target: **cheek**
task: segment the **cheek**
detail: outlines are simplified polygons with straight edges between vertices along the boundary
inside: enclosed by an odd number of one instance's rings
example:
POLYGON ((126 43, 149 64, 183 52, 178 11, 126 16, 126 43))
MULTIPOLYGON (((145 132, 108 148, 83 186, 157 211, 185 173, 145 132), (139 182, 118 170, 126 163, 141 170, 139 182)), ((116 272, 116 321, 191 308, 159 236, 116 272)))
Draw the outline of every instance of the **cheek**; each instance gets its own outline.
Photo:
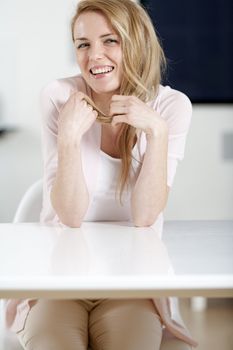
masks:
POLYGON ((118 64, 122 61, 122 51, 120 47, 110 47, 112 48, 107 48, 105 52, 106 56, 108 56, 110 59, 114 61, 118 64))
POLYGON ((122 73, 123 67, 123 58, 121 53, 119 53, 117 59, 118 68, 121 73, 122 73))
POLYGON ((76 60, 79 66, 81 63, 81 61, 80 56, 76 51, 76 60))
POLYGON ((122 67, 122 54, 121 50, 115 50, 115 52, 113 52, 113 56, 115 61, 118 65, 118 67, 122 67))
POLYGON ((77 53, 76 54, 76 60, 78 64, 81 69, 84 68, 85 64, 85 58, 81 53, 81 55, 77 53))
POLYGON ((118 62, 120 71, 122 74, 123 68, 123 60, 122 55, 119 55, 118 61, 119 63, 118 62))

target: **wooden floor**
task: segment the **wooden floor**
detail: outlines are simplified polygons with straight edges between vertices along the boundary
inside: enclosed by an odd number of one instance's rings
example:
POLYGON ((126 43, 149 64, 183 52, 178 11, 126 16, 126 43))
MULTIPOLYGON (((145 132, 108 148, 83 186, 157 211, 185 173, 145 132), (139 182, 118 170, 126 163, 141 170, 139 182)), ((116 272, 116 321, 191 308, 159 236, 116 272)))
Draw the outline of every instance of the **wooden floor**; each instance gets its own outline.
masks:
POLYGON ((181 313, 184 320, 194 338, 198 341, 199 345, 196 349, 199 350, 233 350, 233 299, 208 299, 207 305, 207 309, 204 311, 192 311, 190 307, 190 299, 182 299, 180 302, 181 313))

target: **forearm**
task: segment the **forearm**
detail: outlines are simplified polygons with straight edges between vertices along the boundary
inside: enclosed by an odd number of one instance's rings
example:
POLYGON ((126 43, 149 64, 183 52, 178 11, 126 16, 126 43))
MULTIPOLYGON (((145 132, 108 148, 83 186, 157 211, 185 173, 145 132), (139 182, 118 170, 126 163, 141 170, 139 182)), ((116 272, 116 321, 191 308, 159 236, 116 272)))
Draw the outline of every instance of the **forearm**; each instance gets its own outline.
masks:
POLYGON ((89 196, 82 168, 80 145, 72 145, 60 145, 58 148, 58 165, 56 177, 51 192, 51 202, 53 207, 62 223, 68 226, 75 227, 80 227, 84 216, 87 210, 89 202, 89 196))
POLYGON ((166 127, 160 129, 160 132, 154 137, 147 137, 147 146, 142 166, 137 180, 131 196, 131 204, 132 218, 135 226, 150 226, 156 219, 159 214, 165 207, 167 199, 167 159, 168 137, 168 131, 166 127))

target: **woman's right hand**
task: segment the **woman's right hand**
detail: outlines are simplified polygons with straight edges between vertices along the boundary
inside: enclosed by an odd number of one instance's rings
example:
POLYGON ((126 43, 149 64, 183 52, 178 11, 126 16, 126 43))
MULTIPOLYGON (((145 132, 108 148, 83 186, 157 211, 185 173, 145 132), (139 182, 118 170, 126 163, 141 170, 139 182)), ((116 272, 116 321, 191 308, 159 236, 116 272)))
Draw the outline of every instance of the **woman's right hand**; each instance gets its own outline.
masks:
POLYGON ((81 142, 82 137, 88 129, 92 126, 96 119, 98 114, 85 100, 85 94, 81 92, 74 92, 69 98, 62 108, 59 115, 58 126, 58 142, 73 144, 75 145, 81 142))

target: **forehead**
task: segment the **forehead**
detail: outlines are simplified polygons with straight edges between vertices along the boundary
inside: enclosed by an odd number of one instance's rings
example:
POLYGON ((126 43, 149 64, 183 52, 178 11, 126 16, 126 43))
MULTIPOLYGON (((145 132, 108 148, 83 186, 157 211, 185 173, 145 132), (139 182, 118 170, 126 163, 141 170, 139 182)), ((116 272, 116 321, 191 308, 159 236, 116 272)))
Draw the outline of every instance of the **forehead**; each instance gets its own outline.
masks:
POLYGON ((111 24, 105 16, 99 11, 89 11, 87 12, 81 13, 77 19, 74 26, 74 36, 77 37, 83 36, 88 37, 91 35, 95 34, 97 36, 107 32, 112 33, 116 33, 111 24))

